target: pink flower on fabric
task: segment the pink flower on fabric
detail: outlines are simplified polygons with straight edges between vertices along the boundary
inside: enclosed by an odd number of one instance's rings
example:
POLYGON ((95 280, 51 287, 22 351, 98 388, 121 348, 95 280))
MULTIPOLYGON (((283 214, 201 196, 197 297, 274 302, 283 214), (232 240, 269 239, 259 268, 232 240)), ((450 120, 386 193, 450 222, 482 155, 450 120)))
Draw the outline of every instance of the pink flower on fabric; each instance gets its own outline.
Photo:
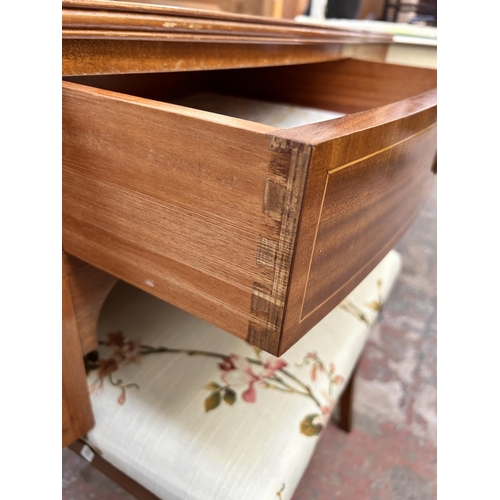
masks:
POLYGON ((277 358, 278 359, 271 360, 264 363, 264 369, 262 373, 263 378, 264 377, 271 377, 278 371, 286 366, 287 366, 287 362, 285 360, 277 358))
POLYGON ((133 340, 130 340, 126 342, 127 348, 123 350, 125 358, 123 364, 140 363, 142 358, 141 349, 141 345, 137 342, 133 340))
POLYGON ((234 388, 240 388, 244 387, 254 380, 254 378, 249 370, 245 370, 236 368, 231 370, 225 371, 221 374, 221 378, 225 384, 234 388))
POLYGON ((112 332, 108 333, 108 339, 106 343, 106 345, 110 346, 123 347, 125 344, 125 340, 123 332, 119 331, 115 332, 112 332))
POLYGON ((242 399, 249 403, 255 403, 256 401, 256 391, 254 385, 255 382, 250 382, 250 384, 247 390, 242 393, 242 399))
POLYGON ((277 371, 278 371, 288 365, 285 360, 279 359, 276 359, 265 362, 261 373, 255 374, 251 367, 248 373, 252 376, 252 380, 250 381, 249 386, 247 390, 243 392, 242 397, 245 401, 252 403, 256 402, 256 391, 254 385, 255 383, 264 381, 264 379, 273 377, 277 371))
POLYGON ((323 372, 323 368, 322 365, 317 362, 316 362, 312 365, 311 372, 311 379, 314 383, 316 381, 317 377, 317 372, 323 372))
POLYGON ((323 391, 321 391, 323 396, 326 400, 326 404, 323 404, 320 408, 321 414, 315 417, 312 422, 313 425, 317 425, 319 424, 323 426, 327 424, 334 406, 334 399, 323 391))
POLYGON ((118 403, 121 405, 124 405, 126 400, 126 392, 122 387, 122 391, 118 399, 118 403))
POLYGON ((311 351, 313 352, 309 352, 305 355, 305 359, 308 359, 317 361, 318 359, 318 355, 316 351, 311 351))
POLYGON ((219 368, 224 372, 221 375, 222 380, 228 385, 235 387, 241 387, 246 385, 253 379, 250 365, 246 359, 238 355, 231 354, 229 359, 225 359, 219 364, 219 368))
POLYGON ((231 360, 227 359, 223 359, 223 361, 219 363, 218 364, 219 368, 224 371, 234 370, 235 369, 235 365, 233 364, 231 360))
POLYGON ((323 413, 323 411, 321 415, 316 415, 312 421, 313 426, 314 425, 320 425, 324 428, 327 424, 329 419, 329 414, 323 413))
POLYGON ((108 359, 103 359, 99 360, 98 365, 99 369, 98 372, 98 376, 100 379, 104 379, 104 378, 118 369, 118 363, 115 358, 110 358, 108 359))
POLYGON ((251 365, 245 358, 235 354, 231 354, 229 359, 225 359, 219 364, 219 368, 223 371, 221 378, 226 385, 236 389, 246 387, 241 396, 243 400, 249 403, 256 403, 256 391, 255 384, 263 382, 266 378, 273 377, 276 372, 287 365, 286 361, 279 359, 275 359, 265 362, 262 367, 251 365))
POLYGON ((329 405, 324 405, 320 407, 321 412, 325 415, 329 415, 332 409, 333 408, 329 405))

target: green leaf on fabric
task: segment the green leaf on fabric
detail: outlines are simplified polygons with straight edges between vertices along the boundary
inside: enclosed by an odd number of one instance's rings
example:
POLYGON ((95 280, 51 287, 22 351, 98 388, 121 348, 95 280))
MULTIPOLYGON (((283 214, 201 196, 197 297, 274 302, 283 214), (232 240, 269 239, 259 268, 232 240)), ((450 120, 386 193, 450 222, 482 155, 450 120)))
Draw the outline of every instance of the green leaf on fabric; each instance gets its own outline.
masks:
POLYGON ((236 400, 236 392, 231 389, 227 388, 226 388, 224 392, 224 394, 223 398, 226 403, 231 406, 232 405, 233 405, 236 400))
POLYGON ((303 419, 300 424, 300 432, 307 436, 314 436, 319 435, 322 429, 322 424, 313 424, 313 420, 321 415, 317 414, 310 414, 303 419))
POLYGON ((221 392, 217 391, 212 393, 211 394, 211 395, 205 399, 205 411, 207 412, 214 409, 219 406, 221 398, 219 393, 221 392))
POLYGON ((221 387, 220 385, 214 382, 208 382, 204 387, 204 389, 211 391, 216 391, 220 389, 221 387))

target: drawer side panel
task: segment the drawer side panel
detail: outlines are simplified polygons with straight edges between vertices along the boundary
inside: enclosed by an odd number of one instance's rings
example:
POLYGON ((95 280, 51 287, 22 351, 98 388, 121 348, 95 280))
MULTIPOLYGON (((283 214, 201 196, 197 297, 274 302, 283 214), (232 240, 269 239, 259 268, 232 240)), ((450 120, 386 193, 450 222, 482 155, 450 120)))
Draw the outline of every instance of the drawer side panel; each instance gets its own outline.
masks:
MULTIPOLYGON (((284 205, 296 202, 280 195, 281 189, 286 195, 290 153, 271 147, 271 138, 266 134, 208 120, 204 114, 175 112, 180 107, 156 104, 151 101, 65 82, 63 86, 63 246, 66 251, 99 268, 210 322, 241 338, 247 338, 250 321, 254 327, 267 328, 268 318, 252 312, 255 305, 255 284, 272 293, 276 280, 275 252, 280 246, 284 205)), ((261 348, 278 344, 281 322, 278 328, 269 333, 261 348)), ((287 244, 280 256, 291 251, 292 244, 287 244)))

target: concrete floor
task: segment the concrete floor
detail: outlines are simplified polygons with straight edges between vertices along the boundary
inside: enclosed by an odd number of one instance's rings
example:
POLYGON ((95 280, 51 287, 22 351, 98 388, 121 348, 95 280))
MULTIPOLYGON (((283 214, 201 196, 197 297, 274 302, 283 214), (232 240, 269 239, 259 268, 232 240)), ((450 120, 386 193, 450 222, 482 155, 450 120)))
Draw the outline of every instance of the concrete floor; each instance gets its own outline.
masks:
MULTIPOLYGON (((292 500, 424 500, 436 498, 436 306, 436 264, 437 260, 436 241, 436 191, 434 190, 416 221, 396 247, 403 257, 403 269, 388 301, 371 333, 359 371, 355 397, 355 413, 353 431, 348 435, 331 424, 323 433, 311 462, 292 500)), ((99 499, 104 500, 125 500, 134 498, 69 450, 62 450, 63 500, 99 499)))

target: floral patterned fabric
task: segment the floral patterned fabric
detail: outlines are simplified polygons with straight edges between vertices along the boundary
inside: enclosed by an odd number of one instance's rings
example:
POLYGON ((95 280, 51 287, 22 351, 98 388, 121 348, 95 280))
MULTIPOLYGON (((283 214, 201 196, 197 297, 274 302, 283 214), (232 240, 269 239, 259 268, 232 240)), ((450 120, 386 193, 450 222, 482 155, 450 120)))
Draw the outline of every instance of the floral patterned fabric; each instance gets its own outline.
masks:
POLYGON ((111 293, 103 309, 99 323, 100 359, 89 366, 88 378, 96 425, 88 436, 89 443, 109 462, 165 500, 231 500, 290 499, 314 451, 319 434, 326 424, 364 346, 368 332, 391 288, 400 269, 400 256, 392 250, 369 276, 335 309, 279 359, 264 352, 206 322, 125 283, 119 283, 111 293))

